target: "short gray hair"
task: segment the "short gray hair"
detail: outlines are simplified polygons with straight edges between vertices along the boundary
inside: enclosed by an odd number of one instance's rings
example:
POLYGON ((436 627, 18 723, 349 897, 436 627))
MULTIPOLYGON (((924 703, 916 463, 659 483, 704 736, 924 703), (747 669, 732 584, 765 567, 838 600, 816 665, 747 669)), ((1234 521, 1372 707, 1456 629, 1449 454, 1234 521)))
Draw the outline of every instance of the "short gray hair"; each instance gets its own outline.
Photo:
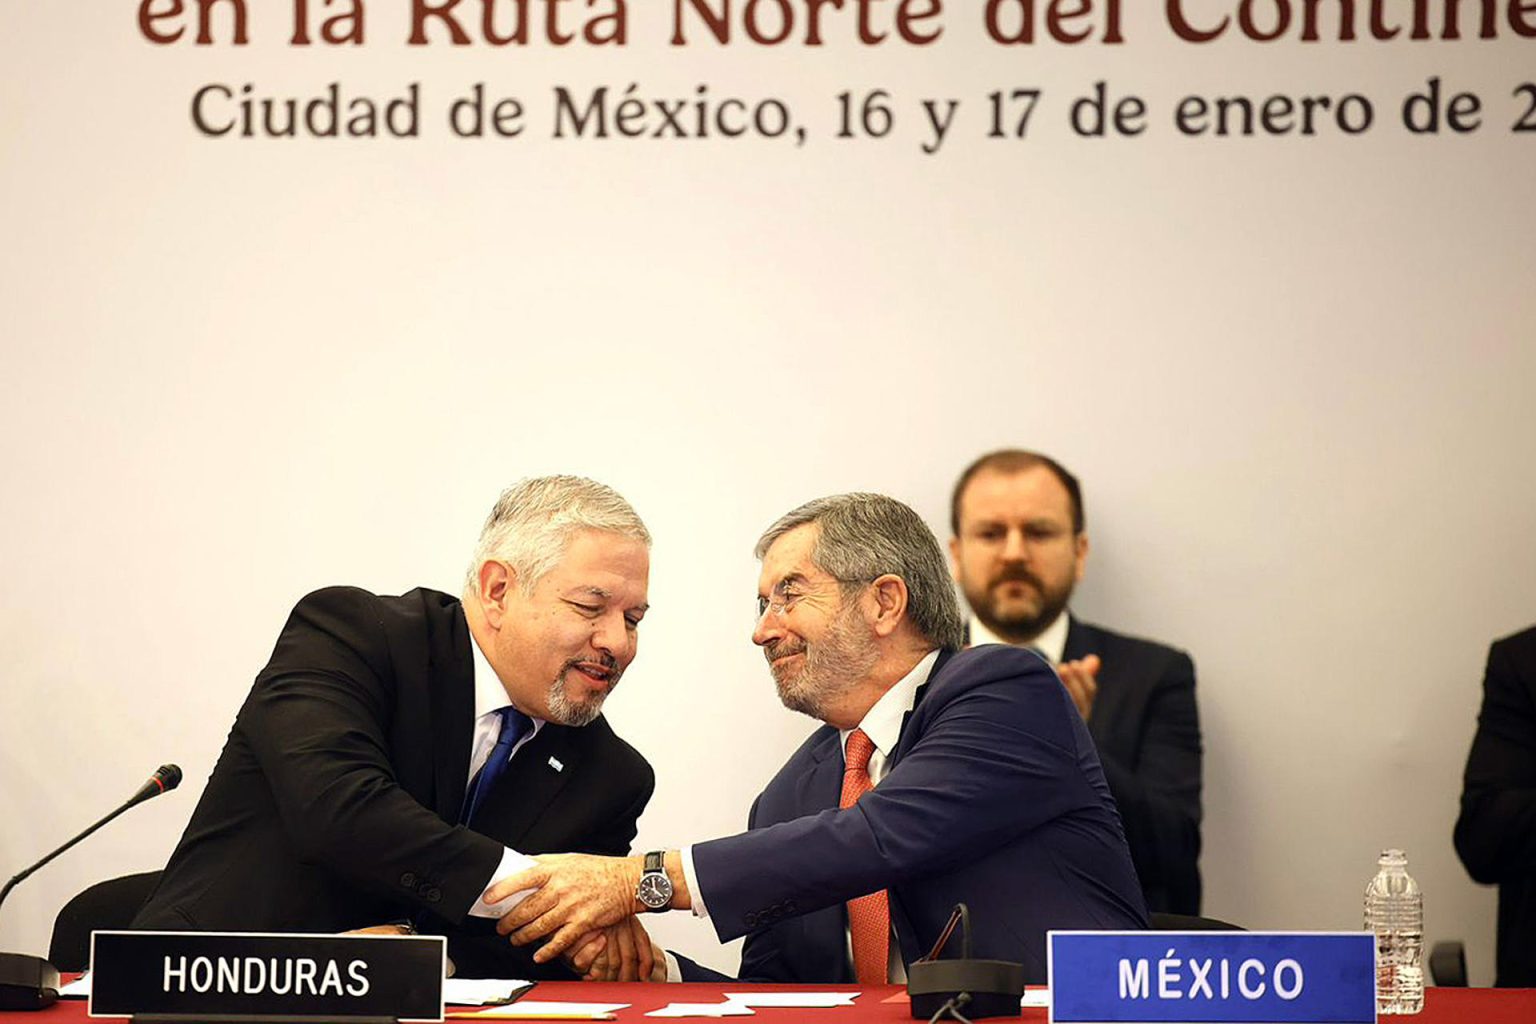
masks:
POLYGON ((851 493, 815 499, 782 516, 759 538, 754 553, 760 561, 779 537, 806 524, 818 524, 821 530, 810 555, 814 564, 849 587, 851 583, 867 582, 887 573, 904 579, 908 590, 908 617, 924 638, 942 648, 957 649, 964 645, 964 625, 945 558, 935 536, 913 509, 888 496, 871 493, 851 493))
POLYGON ((612 488, 586 478, 563 475, 523 479, 502 492, 485 523, 465 578, 466 592, 476 592, 480 567, 488 560, 496 559, 508 562, 517 574, 518 584, 525 594, 557 563, 574 534, 588 529, 619 534, 650 547, 651 535, 631 505, 612 488))

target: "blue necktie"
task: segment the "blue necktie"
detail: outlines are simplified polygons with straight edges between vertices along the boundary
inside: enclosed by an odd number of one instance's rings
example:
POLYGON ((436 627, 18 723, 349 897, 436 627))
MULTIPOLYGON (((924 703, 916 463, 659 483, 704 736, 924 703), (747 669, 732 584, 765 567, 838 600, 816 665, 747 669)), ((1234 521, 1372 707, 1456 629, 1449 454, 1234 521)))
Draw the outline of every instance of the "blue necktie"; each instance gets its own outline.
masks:
POLYGON ((470 787, 470 793, 462 818, 462 823, 471 824, 478 810, 508 765, 514 747, 518 741, 532 726, 531 720, 513 707, 508 706, 497 711, 501 718, 501 726, 497 741, 488 758, 470 787))

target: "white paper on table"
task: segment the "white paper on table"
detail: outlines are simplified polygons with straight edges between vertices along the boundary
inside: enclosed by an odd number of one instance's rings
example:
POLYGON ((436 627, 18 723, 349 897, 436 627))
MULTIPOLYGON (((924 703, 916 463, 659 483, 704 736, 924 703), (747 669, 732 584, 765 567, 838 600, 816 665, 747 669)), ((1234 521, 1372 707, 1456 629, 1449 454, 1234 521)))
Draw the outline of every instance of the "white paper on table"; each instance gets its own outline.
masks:
POLYGON ((755 1011, 747 1006, 727 1000, 721 1003, 672 1003, 662 1008, 648 1012, 647 1017, 667 1017, 671 1018, 690 1017, 717 1018, 731 1016, 754 1015, 755 1011))
POLYGON ((533 982, 519 979, 466 979, 450 978, 445 980, 443 990, 445 1003, 458 1006, 479 1006, 510 1001, 516 993, 533 987, 533 982))
POLYGON ((728 1002, 747 1007, 831 1008, 841 1006, 851 1006, 858 992, 727 992, 722 994, 728 1002))
POLYGON ((1027 987, 1021 999, 1021 1006, 1035 1008, 1050 1008, 1050 996, 1049 989, 1044 987, 1027 987))
POLYGON ((59 988, 59 997, 64 998, 87 998, 90 994, 91 989, 90 972, 85 972, 77 979, 59 988))
POLYGON ((519 1000, 511 1004, 492 1006, 463 1015, 470 1019, 481 1017, 489 1019, 510 1015, 535 1016, 545 1015, 575 1019, 600 1019, 632 1005, 625 1003, 593 1003, 549 1001, 519 1000))

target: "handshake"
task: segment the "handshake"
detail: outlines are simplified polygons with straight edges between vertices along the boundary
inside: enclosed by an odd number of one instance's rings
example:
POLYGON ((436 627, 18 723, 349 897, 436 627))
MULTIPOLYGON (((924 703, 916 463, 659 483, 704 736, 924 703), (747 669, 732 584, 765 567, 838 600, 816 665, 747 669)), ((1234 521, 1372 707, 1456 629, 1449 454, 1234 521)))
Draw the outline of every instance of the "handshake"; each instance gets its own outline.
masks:
MULTIPOLYGON (((892 960, 917 960, 960 902, 989 909, 970 937, 978 957, 1029 963, 1042 981, 1047 929, 1145 928, 1145 905, 1116 802, 1086 719, 1102 723, 1095 655, 1063 664, 1060 677, 1041 656, 992 642, 971 647, 941 546, 915 510, 880 494, 829 495, 786 513, 760 537, 754 643, 763 651, 781 703, 820 722, 752 803, 746 832, 696 842, 661 859, 562 854, 521 861, 521 843, 612 850, 630 842, 655 773, 599 719, 602 702, 633 658, 647 594, 649 535, 622 497, 594 482, 560 476, 526 481, 501 496, 482 535, 464 601, 423 589, 395 598, 330 587, 300 601, 255 686, 183 841, 134 923, 138 928, 184 928, 195 905, 198 926, 270 930, 343 926, 385 905, 446 918, 495 917, 498 932, 545 964, 559 957, 586 978, 654 979, 673 964, 692 981, 714 971, 659 950, 636 918, 645 909, 691 909, 708 918, 720 943, 743 938, 741 978, 799 983, 884 984, 892 960), (459 725, 495 679, 511 703, 459 725), (530 830, 558 789, 562 812, 541 832, 530 830), (495 738, 477 774, 465 752, 495 738), (288 832, 286 845, 253 841, 288 832)), ((1167 777, 1192 811, 1158 829, 1198 841, 1200 748, 1190 659, 1172 652, 1157 657, 1184 668, 1166 687, 1185 696, 1175 729, 1187 743, 1167 777)), ((1011 528, 1010 551, 1060 548, 1067 587, 1087 548, 1063 486, 1047 527, 1011 528)), ((1017 602, 1045 588, 1027 563, 1009 568, 1004 589, 1017 602)), ((473 944, 496 960, 510 951, 494 939, 473 944)))
MULTIPOLYGON (((536 963, 546 963, 562 955, 570 967, 586 980, 622 981, 667 980, 666 956, 644 929, 636 915, 651 909, 636 897, 645 868, 643 857, 604 857, 582 854, 552 854, 533 857, 536 865, 496 882, 485 894, 486 903, 495 905, 519 893, 524 897, 499 918, 497 930, 518 947, 545 940, 532 956, 536 963)), ((673 896, 663 907, 686 908, 692 905, 677 853, 667 853, 663 860, 673 896)))

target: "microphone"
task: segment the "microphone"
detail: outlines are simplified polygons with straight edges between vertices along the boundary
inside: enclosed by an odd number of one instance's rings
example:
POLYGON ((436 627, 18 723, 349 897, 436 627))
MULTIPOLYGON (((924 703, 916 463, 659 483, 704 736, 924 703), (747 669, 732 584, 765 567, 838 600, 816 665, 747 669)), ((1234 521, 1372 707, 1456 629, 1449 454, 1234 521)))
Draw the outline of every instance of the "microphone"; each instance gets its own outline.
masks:
MULTIPOLYGON (((35 1010, 47 1007, 57 999, 59 983, 58 971, 43 958, 22 954, 0 953, 0 1010, 35 1010)), ((120 806, 32 865, 10 879, 0 891, 0 904, 19 883, 129 809, 178 786, 182 778, 182 770, 174 764, 161 765, 139 790, 120 806)))
POLYGON ((150 778, 129 800, 122 809, 124 810, 176 788, 182 780, 182 772, 178 765, 166 764, 157 769, 150 778))

